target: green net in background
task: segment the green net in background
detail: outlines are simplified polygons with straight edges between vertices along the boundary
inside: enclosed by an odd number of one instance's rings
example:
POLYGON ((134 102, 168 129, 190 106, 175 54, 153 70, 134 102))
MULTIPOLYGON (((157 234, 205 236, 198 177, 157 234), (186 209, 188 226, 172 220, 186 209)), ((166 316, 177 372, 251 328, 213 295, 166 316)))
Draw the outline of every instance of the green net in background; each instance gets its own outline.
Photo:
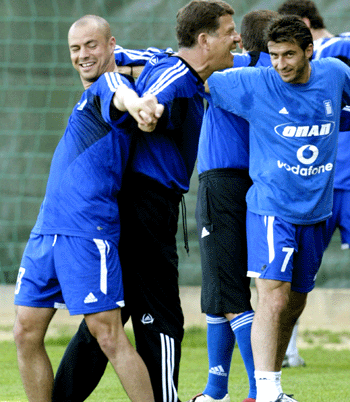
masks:
MULTIPOLYGON (((67 42, 68 29, 75 20, 86 14, 97 14, 107 19, 110 23, 118 44, 126 48, 173 47, 176 51, 175 28, 175 18, 177 10, 188 2, 181 0, 90 0, 0 0, 0 7, 0 226, 0 283, 14 283, 22 254, 31 229, 34 225, 45 190, 52 154, 63 132, 69 115, 83 89, 79 78, 70 63, 67 42)), ((186 255, 182 243, 182 234, 179 230, 180 284, 200 285, 200 262, 194 214, 197 184, 195 171, 190 192, 186 197, 189 234, 190 238, 190 258, 186 255)), ((339 252, 339 235, 337 234, 327 254, 319 276, 319 284, 330 283, 334 286, 349 286, 349 254, 339 252)), ((348 1, 315 1, 324 16, 330 30, 334 33, 349 30, 350 8, 348 1)), ((242 0, 229 2, 235 9, 235 20, 239 31, 241 16, 253 9, 277 9, 280 1, 242 0)))

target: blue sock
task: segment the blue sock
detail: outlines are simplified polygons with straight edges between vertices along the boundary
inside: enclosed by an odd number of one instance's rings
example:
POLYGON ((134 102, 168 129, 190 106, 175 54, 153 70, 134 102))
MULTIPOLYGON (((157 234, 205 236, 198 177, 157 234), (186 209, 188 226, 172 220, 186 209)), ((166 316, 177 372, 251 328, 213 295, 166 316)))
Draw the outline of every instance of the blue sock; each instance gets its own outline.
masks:
POLYGON ((254 363, 252 350, 251 343, 251 331, 252 323, 254 315, 254 311, 250 310, 245 312, 229 322, 236 338, 239 349, 247 372, 249 383, 249 393, 248 398, 256 399, 257 390, 256 385, 254 374, 254 363))
POLYGON ((210 396, 215 399, 222 399, 228 392, 228 381, 232 355, 235 343, 235 336, 231 329, 229 321, 224 317, 207 314, 207 345, 209 365, 209 371, 207 384, 203 393, 210 396))

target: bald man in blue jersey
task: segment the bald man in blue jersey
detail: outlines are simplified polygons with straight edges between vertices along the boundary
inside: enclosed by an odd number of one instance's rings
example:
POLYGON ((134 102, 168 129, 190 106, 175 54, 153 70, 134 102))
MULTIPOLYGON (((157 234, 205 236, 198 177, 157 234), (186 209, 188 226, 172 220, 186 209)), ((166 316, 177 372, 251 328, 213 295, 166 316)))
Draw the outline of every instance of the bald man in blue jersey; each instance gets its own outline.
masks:
MULTIPOLYGON (((348 145, 350 118, 349 108, 347 107, 342 111, 341 124, 338 141, 338 149, 335 172, 334 185, 334 192, 332 217, 327 220, 327 229, 325 235, 325 246, 328 246, 336 228, 339 228, 341 235, 341 249, 345 250, 349 248, 350 240, 350 169, 350 149, 348 145)), ((350 32, 345 32, 338 35, 333 35, 326 27, 324 20, 315 4, 312 0, 288 0, 279 6, 278 10, 280 14, 287 15, 299 15, 310 29, 314 43, 314 52, 313 57, 315 60, 327 57, 336 57, 350 65, 350 32)), ((300 357, 297 346, 298 321, 293 330, 292 336, 287 349, 285 358, 282 367, 293 367, 306 365, 304 360, 300 357)))
POLYGON ((230 70, 220 73, 214 73, 208 80, 210 91, 215 105, 246 118, 250 124, 250 151, 249 170, 253 183, 247 194, 248 276, 255 278, 258 294, 258 301, 252 328, 252 341, 257 387, 257 402, 279 402, 296 401, 283 392, 280 381, 282 363, 292 330, 306 303, 307 293, 313 289, 316 275, 320 265, 325 246, 324 241, 325 221, 331 216, 333 192, 334 169, 342 103, 348 104, 350 100, 350 68, 339 60, 330 58, 310 62, 313 52, 313 40, 310 30, 300 18, 295 16, 284 16, 272 22, 267 31, 268 47, 273 68, 230 70))
MULTIPOLYGON (((194 0, 178 11, 177 19, 178 52, 160 52, 150 59, 137 81, 137 93, 154 95, 166 108, 153 133, 147 136, 140 132, 134 144, 128 170, 119 199, 121 214, 121 230, 120 253, 125 289, 125 302, 132 319, 137 349, 149 370, 156 401, 178 401, 178 378, 184 320, 179 297, 178 278, 178 258, 176 246, 176 236, 180 204, 183 196, 188 190, 197 155, 198 142, 204 109, 204 82, 214 71, 232 66, 233 56, 231 52, 239 39, 232 16, 235 12, 230 5, 221 0, 194 0)), ((87 353, 80 353, 80 364, 72 363, 70 349, 76 357, 74 343, 65 356, 63 367, 79 367, 81 380, 77 371, 76 381, 60 372, 63 376, 55 387, 54 400, 83 400, 92 391, 102 375, 106 362, 103 356, 96 359, 97 366, 100 361, 102 370, 92 376, 84 363, 91 355, 91 348, 87 347, 87 353), (81 370, 85 370, 91 381, 86 382, 81 370), (68 382, 66 395, 64 381, 68 382)), ((84 348, 92 340, 83 323, 76 337, 78 348, 84 348)))
POLYGON ((116 372, 129 398, 134 401, 153 401, 154 397, 148 372, 144 363, 127 338, 121 321, 121 309, 124 305, 123 283, 118 250, 120 221, 117 198, 128 158, 132 132, 124 128, 133 126, 128 110, 143 130, 152 131, 163 109, 154 96, 139 98, 131 81, 118 73, 114 58, 115 39, 111 34, 109 24, 98 16, 88 15, 75 22, 69 30, 68 40, 72 64, 79 74, 85 90, 78 104, 74 107, 64 134, 56 149, 52 160, 45 197, 22 258, 15 290, 16 317, 14 331, 20 374, 29 402, 51 401, 53 384, 53 370, 44 345, 44 339, 48 326, 56 311, 65 304, 72 315, 83 314, 87 325, 116 372))

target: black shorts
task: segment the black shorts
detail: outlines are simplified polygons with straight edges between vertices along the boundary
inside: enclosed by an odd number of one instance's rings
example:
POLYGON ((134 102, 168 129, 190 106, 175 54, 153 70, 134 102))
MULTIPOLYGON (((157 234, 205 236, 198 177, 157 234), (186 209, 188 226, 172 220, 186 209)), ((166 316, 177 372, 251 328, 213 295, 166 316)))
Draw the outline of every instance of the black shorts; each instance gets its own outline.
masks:
POLYGON ((252 182, 247 171, 236 169, 215 169, 202 173, 199 177, 199 185, 196 210, 196 217, 200 248, 202 269, 202 285, 201 302, 202 312, 209 314, 221 315, 225 313, 238 313, 251 310, 250 294, 250 280, 247 276, 246 210, 246 203, 245 196, 252 182))
POLYGON ((179 214, 179 205, 183 196, 164 186, 158 182, 142 174, 130 173, 124 183, 118 199, 120 208, 121 226, 121 234, 119 248, 119 252, 123 275, 126 308, 131 314, 133 322, 144 325, 149 329, 164 333, 182 342, 184 319, 180 302, 178 280, 178 257, 176 245, 176 236, 179 214))

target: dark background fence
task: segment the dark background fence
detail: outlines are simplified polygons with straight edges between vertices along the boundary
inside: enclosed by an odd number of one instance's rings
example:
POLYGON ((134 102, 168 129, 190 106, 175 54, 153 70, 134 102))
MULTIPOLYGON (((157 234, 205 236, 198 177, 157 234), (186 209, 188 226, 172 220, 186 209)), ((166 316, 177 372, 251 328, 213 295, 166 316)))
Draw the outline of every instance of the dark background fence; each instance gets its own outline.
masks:
MULTIPOLYGON (((169 46, 176 50, 176 43, 174 30, 176 11, 188 2, 183 0, 26 0, 1 0, 0 8, 0 189, 0 283, 15 283, 21 256, 31 229, 34 224, 45 190, 52 154, 63 133, 70 112, 80 97, 82 88, 80 80, 70 63, 67 42, 68 29, 75 20, 86 14, 97 14, 107 19, 110 23, 118 44, 126 48, 145 48, 149 46, 164 48, 169 46)), ((185 285, 200 285, 200 265, 194 213, 198 181, 195 170, 190 191, 186 196, 188 223, 190 242, 190 256, 188 257, 183 247, 183 237, 180 229, 178 235, 178 246, 180 258, 180 284, 185 285)), ((317 281, 318 286, 333 287, 350 287, 349 270, 349 251, 340 251, 339 233, 336 233, 330 247, 327 251, 317 281)), ((322 12, 328 28, 334 34, 350 30, 350 5, 348 0, 335 1, 319 0, 315 2, 322 12)), ((235 9, 235 21, 239 32, 241 19, 245 13, 254 9, 276 9, 281 2, 270 0, 227 0, 235 9)))

